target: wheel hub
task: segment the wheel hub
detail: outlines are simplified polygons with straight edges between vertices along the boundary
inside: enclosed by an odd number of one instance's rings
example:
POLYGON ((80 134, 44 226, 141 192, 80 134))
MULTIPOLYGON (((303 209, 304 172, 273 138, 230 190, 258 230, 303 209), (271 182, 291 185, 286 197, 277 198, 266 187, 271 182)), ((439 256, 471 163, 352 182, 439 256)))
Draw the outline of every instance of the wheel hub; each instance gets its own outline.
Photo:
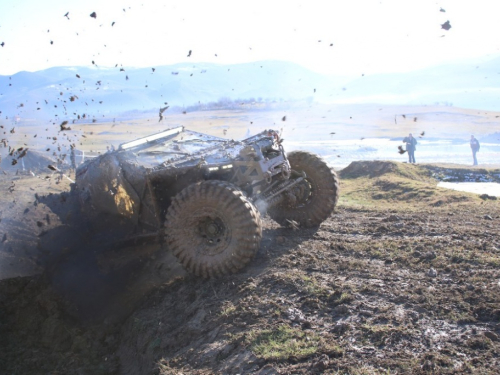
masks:
POLYGON ((197 241, 199 245, 199 251, 207 255, 214 255, 222 252, 227 247, 231 237, 231 231, 224 221, 222 217, 214 212, 209 213, 205 211, 204 215, 197 215, 197 224, 195 224, 197 241))
POLYGON ((219 219, 213 220, 209 218, 208 219, 204 224, 204 228, 203 232, 209 237, 216 237, 223 232, 223 229, 220 224, 222 224, 219 219))
POLYGON ((310 182, 305 179, 292 188, 293 194, 296 198, 296 203, 303 203, 307 201, 310 197, 312 193, 311 185, 310 182))

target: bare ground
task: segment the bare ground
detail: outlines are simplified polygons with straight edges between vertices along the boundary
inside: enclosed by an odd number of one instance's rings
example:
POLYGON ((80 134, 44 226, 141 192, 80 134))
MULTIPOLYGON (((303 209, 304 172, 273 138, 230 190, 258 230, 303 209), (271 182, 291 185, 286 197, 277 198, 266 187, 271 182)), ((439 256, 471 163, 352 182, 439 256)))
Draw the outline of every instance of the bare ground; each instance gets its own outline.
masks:
MULTIPOLYGON (((22 176, 11 194, 3 194, 0 235, 8 234, 0 246, 1 272, 9 278, 0 281, 0 372, 8 374, 111 374, 252 374, 334 374, 497 373, 500 366, 500 201, 436 188, 428 169, 399 163, 369 162, 347 167, 341 174, 341 199, 336 213, 315 230, 284 228, 265 217, 263 243, 254 261, 241 273, 214 280, 199 279, 186 274, 163 245, 146 241, 113 245, 108 231, 82 225, 64 181, 57 184, 22 176)), ((0 183, 4 192, 13 182, 8 178, 0 183)))

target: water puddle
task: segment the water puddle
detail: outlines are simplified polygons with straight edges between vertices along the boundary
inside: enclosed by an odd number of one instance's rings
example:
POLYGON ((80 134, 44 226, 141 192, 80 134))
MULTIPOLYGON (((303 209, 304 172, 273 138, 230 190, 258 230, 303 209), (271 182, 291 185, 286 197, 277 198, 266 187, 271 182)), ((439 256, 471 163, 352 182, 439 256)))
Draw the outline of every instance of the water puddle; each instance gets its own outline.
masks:
POLYGON ((479 194, 487 194, 493 196, 500 197, 500 183, 490 182, 440 182, 436 185, 439 187, 455 190, 479 194))

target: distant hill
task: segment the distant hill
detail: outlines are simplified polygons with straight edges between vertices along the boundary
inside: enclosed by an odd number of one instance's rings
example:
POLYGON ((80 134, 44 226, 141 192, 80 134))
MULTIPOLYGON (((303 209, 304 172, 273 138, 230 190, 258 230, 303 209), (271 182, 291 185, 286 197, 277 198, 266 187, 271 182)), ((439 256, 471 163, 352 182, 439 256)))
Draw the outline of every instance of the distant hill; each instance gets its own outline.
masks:
POLYGON ((315 89, 320 92, 339 84, 332 78, 328 78, 291 63, 269 61, 264 62, 229 65, 201 64, 182 64, 152 68, 130 68, 120 69, 69 67, 53 68, 33 73, 21 72, 9 77, 0 75, 0 109, 2 115, 28 117, 44 117, 53 118, 56 114, 59 118, 68 117, 73 118, 78 115, 96 117, 112 115, 128 111, 158 109, 167 103, 171 106, 187 106, 201 102, 217 101, 223 97, 232 100, 252 98, 256 100, 289 100, 313 98, 315 89))
POLYGON ((73 119, 78 117, 97 118, 113 116, 130 111, 143 111, 156 110, 166 105, 183 108, 194 104, 218 101, 222 98, 227 100, 284 101, 304 100, 326 103, 372 103, 404 105, 442 105, 489 110, 500 110, 500 57, 484 63, 455 64, 429 68, 413 72, 347 77, 326 76, 306 69, 296 64, 280 61, 264 61, 251 63, 227 65, 207 64, 181 64, 148 68, 57 67, 37 72, 20 72, 11 76, 0 76, 0 118, 10 117, 52 119, 73 119))

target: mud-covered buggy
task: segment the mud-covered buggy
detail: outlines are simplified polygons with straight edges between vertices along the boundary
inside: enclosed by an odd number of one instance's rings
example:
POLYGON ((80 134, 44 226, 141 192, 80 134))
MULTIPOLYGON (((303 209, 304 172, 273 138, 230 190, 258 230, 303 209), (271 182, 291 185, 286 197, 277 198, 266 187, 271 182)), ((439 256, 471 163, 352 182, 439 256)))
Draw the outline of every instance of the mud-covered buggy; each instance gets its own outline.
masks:
POLYGON ((280 224, 294 223, 304 227, 316 227, 330 216, 338 200, 339 182, 335 172, 317 155, 301 151, 285 154, 279 134, 273 130, 267 130, 241 141, 224 139, 176 127, 120 145, 118 150, 106 153, 81 165, 76 172, 76 189, 83 212, 95 223, 116 222, 131 224, 136 233, 151 232, 163 232, 168 247, 188 271, 203 277, 215 277, 240 270, 253 258, 259 248, 262 235, 261 215, 266 213, 280 224))

